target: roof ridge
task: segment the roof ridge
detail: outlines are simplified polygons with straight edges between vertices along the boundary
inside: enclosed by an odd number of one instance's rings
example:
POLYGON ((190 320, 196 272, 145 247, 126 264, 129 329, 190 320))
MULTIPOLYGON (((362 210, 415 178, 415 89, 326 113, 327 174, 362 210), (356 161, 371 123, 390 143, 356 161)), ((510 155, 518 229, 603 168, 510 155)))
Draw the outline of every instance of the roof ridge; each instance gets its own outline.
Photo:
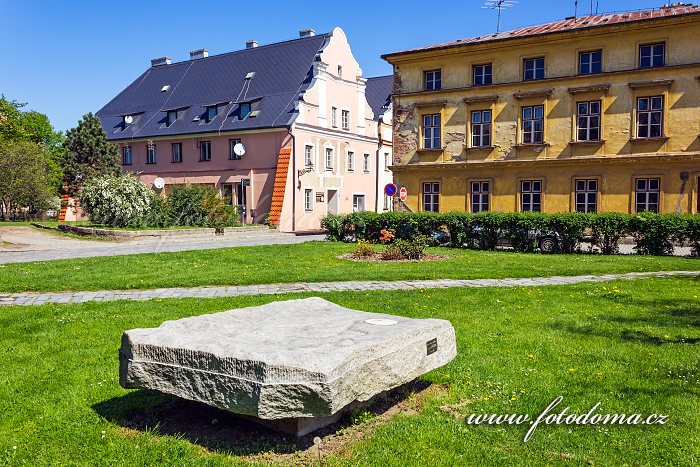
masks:
POLYGON ((171 63, 172 64, 158 66, 158 68, 165 68, 183 64, 184 63, 188 63, 194 61, 201 61, 238 54, 281 46, 298 41, 304 41, 321 38, 327 38, 332 33, 328 32, 327 33, 317 34, 313 36, 303 37, 285 40, 268 44, 260 45, 256 47, 242 49, 210 55, 207 57, 195 59, 187 59, 171 63))

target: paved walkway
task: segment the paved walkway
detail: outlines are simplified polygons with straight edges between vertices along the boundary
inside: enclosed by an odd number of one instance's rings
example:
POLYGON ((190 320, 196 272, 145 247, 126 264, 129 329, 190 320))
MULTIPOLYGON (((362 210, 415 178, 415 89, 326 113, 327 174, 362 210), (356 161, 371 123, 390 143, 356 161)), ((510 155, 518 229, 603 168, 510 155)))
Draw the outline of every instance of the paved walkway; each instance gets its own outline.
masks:
POLYGON ((218 236, 183 238, 160 238, 125 241, 100 241, 63 236, 29 227, 0 227, 0 239, 11 243, 4 248, 0 242, 0 264, 50 260, 152 253, 200 250, 246 246, 254 246, 278 244, 294 244, 317 240, 324 240, 324 235, 298 235, 269 231, 263 232, 257 231, 249 233, 244 232, 222 237, 218 236))
POLYGON ((700 276, 700 271, 669 271, 667 272, 637 272, 622 274, 612 274, 600 276, 560 276, 541 278, 479 279, 471 280, 448 279, 432 280, 374 281, 365 281, 271 284, 240 286, 200 287, 186 288, 167 288, 144 290, 116 291, 95 291, 52 293, 28 293, 0 294, 0 305, 40 305, 52 303, 65 304, 91 302, 104 302, 122 300, 145 301, 157 299, 184 298, 207 298, 296 293, 301 292, 321 292, 393 290, 404 290, 469 287, 516 287, 566 285, 589 282, 603 282, 622 279, 633 279, 653 277, 688 276, 700 276))

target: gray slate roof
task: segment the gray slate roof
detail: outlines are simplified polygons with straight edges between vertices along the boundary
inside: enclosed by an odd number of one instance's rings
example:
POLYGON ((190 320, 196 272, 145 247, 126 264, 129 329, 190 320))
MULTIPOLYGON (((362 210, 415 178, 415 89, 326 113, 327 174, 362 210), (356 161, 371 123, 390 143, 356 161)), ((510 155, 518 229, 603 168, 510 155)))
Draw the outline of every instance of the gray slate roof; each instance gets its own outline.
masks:
POLYGON ((366 90, 366 99, 374 114, 374 119, 378 121, 387 109, 391 101, 391 95, 393 87, 393 75, 377 77, 367 79, 366 90))
POLYGON ((182 134, 278 127, 285 127, 293 122, 295 104, 300 93, 306 90, 311 83, 313 62, 326 43, 329 34, 319 35, 199 59, 152 67, 145 72, 97 113, 110 140, 182 134), (257 116, 239 120, 238 115, 238 102, 252 102, 252 111, 259 110, 257 116), (217 117, 208 124, 203 117, 207 105, 221 104, 217 117), (182 115, 169 127, 165 125, 167 110, 182 109, 182 115), (124 115, 133 115, 133 123, 122 129, 124 115), (246 84, 246 74, 254 72, 254 77, 246 84), (165 85, 171 86, 167 92, 160 92, 165 85), (194 122, 196 116, 202 116, 201 120, 194 122))

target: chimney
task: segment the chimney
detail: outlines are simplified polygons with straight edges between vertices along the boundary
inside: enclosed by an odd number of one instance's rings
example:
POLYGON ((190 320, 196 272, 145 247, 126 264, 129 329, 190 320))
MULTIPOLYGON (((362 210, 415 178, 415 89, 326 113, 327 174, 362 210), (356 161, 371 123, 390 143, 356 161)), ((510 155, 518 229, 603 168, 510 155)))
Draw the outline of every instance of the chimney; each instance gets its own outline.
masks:
POLYGON ((303 29, 299 31, 299 36, 300 38, 311 37, 315 36, 315 30, 313 29, 303 29))
POLYGON ((190 52, 190 60, 193 60, 205 58, 209 57, 208 50, 204 49, 199 49, 190 52))
POLYGON ((153 67, 165 65, 170 65, 171 63, 171 59, 166 56, 162 56, 164 57, 155 58, 151 60, 151 66, 153 67))
POLYGON ((246 43, 246 49, 258 48, 258 42, 255 40, 248 40, 246 43))

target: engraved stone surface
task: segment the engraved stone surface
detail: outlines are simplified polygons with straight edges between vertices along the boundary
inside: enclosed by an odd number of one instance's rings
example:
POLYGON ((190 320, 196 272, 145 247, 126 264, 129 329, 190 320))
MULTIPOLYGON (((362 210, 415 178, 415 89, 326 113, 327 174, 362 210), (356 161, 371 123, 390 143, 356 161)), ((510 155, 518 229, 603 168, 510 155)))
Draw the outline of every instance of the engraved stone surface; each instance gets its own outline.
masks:
POLYGON ((300 436, 337 420, 344 409, 369 400, 374 396, 409 382, 429 371, 444 365, 456 356, 455 333, 449 321, 434 319, 416 319, 347 309, 320 298, 309 298, 279 302, 165 322, 157 328, 131 330, 124 333, 120 350, 120 384, 126 388, 147 388, 208 404, 224 410, 269 421, 268 425, 300 436))

